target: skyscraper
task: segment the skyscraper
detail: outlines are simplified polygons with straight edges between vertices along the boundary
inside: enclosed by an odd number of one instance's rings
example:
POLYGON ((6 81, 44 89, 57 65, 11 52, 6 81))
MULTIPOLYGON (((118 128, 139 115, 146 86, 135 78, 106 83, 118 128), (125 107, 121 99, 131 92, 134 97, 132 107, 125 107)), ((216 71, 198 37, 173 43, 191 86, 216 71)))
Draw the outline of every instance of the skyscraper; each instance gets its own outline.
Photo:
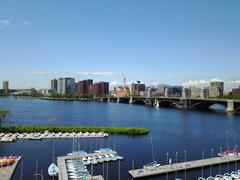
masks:
POLYGON ((223 96, 224 88, 224 82, 218 81, 213 81, 215 82, 210 82, 209 92, 209 96, 212 97, 214 97, 223 96))
POLYGON ((98 83, 90 84, 89 87, 89 93, 93 95, 108 95, 109 93, 109 82, 96 82, 98 83))
POLYGON ((53 79, 52 81, 51 79, 51 89, 52 93, 57 93, 57 79, 53 79))
POLYGON ((86 94, 84 95, 89 94, 90 94, 89 89, 90 85, 93 84, 93 80, 92 79, 89 79, 85 80, 79 81, 77 87, 78 85, 77 91, 79 94, 83 95, 86 94))
POLYGON ((232 95, 235 97, 240 97, 240 86, 237 88, 233 88, 232 91, 232 95))
POLYGON ((135 81, 137 82, 132 83, 131 88, 131 92, 130 93, 132 94, 139 95, 140 90, 141 91, 145 91, 146 89, 145 84, 141 84, 141 82, 139 81, 135 81))
POLYGON ((7 81, 3 81, 3 86, 4 94, 8 94, 9 86, 9 82, 7 81))
POLYGON ((75 91, 75 79, 73 78, 59 78, 57 81, 57 93, 60 94, 67 94, 74 93, 75 91))

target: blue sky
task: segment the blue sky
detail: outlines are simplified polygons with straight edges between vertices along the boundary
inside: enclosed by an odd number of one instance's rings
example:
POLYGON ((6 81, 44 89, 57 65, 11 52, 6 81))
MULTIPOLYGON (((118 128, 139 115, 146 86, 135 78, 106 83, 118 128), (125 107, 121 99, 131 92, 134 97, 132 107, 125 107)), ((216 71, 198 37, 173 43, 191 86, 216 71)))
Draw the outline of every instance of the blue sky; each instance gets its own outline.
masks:
POLYGON ((228 88, 240 86, 240 10, 240 1, 236 0, 229 1, 217 0, 203 0, 199 1, 189 0, 123 0, 119 1, 111 0, 74 0, 70 1, 64 0, 43 0, 39 1, 21 0, 0 1, 0 81, 9 79, 11 88, 25 88, 29 87, 44 88, 50 88, 50 79, 59 77, 70 76, 79 79, 92 78, 96 81, 103 80, 116 84, 121 84, 125 76, 128 82, 139 80, 148 84, 165 83, 171 84, 198 85, 206 84, 214 78, 224 80, 228 88))

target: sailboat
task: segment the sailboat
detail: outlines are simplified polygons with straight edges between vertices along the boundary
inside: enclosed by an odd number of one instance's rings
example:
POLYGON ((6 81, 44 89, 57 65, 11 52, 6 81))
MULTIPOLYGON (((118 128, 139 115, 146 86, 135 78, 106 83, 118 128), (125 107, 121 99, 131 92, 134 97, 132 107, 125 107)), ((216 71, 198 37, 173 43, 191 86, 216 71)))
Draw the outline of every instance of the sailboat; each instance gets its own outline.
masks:
POLYGON ((52 151, 53 156, 53 160, 52 164, 48 167, 48 172, 49 176, 53 177, 56 176, 57 176, 58 172, 58 167, 55 165, 54 160, 55 160, 54 153, 54 139, 53 142, 53 153, 52 151))
POLYGON ((146 170, 152 170, 152 168, 158 167, 161 165, 159 164, 158 164, 156 160, 155 160, 153 147, 152 138, 149 140, 151 140, 151 144, 152 154, 153 162, 147 164, 142 167, 146 170))
POLYGON ((53 177, 51 176, 57 176, 58 172, 58 167, 53 163, 49 166, 48 171, 49 176, 53 177))

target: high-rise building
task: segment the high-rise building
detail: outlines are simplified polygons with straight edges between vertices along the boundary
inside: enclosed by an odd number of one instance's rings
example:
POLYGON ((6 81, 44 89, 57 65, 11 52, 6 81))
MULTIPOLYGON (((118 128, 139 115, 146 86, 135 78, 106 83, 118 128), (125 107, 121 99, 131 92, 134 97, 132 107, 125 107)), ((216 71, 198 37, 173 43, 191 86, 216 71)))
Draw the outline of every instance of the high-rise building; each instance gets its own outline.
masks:
POLYGON ((92 83, 93 85, 93 80, 91 79, 86 79, 88 80, 83 80, 78 82, 77 87, 77 92, 82 95, 86 94, 90 94, 89 89, 89 87, 92 83))
POLYGON ((209 96, 209 88, 207 87, 205 87, 201 89, 200 98, 208 98, 209 96))
POLYGON ((224 88, 224 82, 218 81, 213 81, 215 82, 210 82, 209 95, 210 97, 214 97, 223 96, 224 88))
POLYGON ((52 81, 51 79, 51 92, 55 94, 56 92, 57 94, 57 83, 58 85, 57 81, 58 83, 57 79, 53 79, 52 81))
POLYGON ((149 87, 147 90, 147 97, 152 98, 155 96, 157 92, 157 88, 153 87, 149 87))
POLYGON ((191 94, 191 98, 199 98, 201 95, 201 88, 196 87, 192 86, 191 88, 190 86, 191 94))
POLYGON ((182 94, 182 98, 190 98, 191 96, 191 89, 189 88, 183 88, 182 94))
POLYGON ((167 88, 166 87, 164 97, 169 97, 169 89, 167 88))
POLYGON ((114 90, 116 94, 117 97, 120 97, 129 96, 130 92, 129 87, 123 86, 118 86, 114 88, 114 90))
POLYGON ((174 86, 163 84, 159 84, 157 87, 158 91, 157 89, 157 93, 161 96, 165 96, 166 94, 165 90, 166 91, 167 89, 168 93, 167 91, 168 96, 174 96, 181 97, 182 95, 183 87, 181 86, 174 86))
POLYGON ((67 94, 74 93, 75 91, 75 79, 73 78, 59 78, 57 81, 57 93, 60 94, 67 94))
POLYGON ((240 97, 240 86, 237 88, 233 88, 232 91, 232 96, 236 97, 240 97))
POLYGON ((3 88, 4 94, 8 94, 9 86, 9 82, 7 81, 3 81, 3 88))
POLYGON ((141 82, 139 81, 135 81, 137 82, 132 83, 130 91, 131 94, 135 95, 139 95, 140 90, 141 91, 145 91, 146 89, 145 84, 141 84, 141 82))
POLYGON ((170 96, 181 97, 182 96, 183 86, 172 86, 170 89, 170 96))
POLYGON ((219 87, 215 86, 210 86, 209 89, 209 97, 213 98, 220 97, 222 94, 222 92, 221 92, 219 87))
POLYGON ((96 95, 108 95, 109 93, 109 83, 107 82, 96 82, 98 83, 90 84, 89 85, 89 94, 96 95))

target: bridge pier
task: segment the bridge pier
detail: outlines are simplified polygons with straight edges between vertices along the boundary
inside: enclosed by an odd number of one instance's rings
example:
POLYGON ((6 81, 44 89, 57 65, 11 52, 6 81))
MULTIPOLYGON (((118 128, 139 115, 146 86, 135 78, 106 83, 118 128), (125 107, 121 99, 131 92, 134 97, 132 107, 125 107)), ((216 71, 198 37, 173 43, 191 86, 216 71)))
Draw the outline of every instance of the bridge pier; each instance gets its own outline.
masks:
POLYGON ((101 97, 100 101, 103 102, 103 97, 101 97))
POLYGON ((146 98, 145 100, 145 104, 148 106, 154 106, 155 104, 155 102, 153 98, 146 98))
POLYGON ((234 102, 233 100, 228 100, 227 103, 227 107, 226 111, 229 112, 234 112, 235 111, 234 102))
POLYGON ((129 104, 132 104, 133 102, 133 97, 130 97, 129 102, 129 104))
POLYGON ((107 101, 110 102, 111 102, 111 100, 109 96, 107 101))
POLYGON ((118 96, 117 98, 117 103, 119 103, 120 102, 120 98, 118 96))
POLYGON ((185 110, 191 109, 191 100, 190 100, 186 98, 182 98, 180 102, 181 105, 180 106, 181 109, 187 109, 185 110))

